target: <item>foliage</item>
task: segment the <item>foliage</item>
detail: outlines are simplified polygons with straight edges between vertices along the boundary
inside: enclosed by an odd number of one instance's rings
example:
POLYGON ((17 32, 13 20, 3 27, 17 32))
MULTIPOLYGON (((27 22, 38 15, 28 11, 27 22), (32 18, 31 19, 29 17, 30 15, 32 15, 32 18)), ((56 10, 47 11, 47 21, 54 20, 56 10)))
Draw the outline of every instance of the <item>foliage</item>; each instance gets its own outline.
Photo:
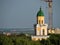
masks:
POLYGON ((60 45, 60 41, 59 37, 60 39, 60 34, 51 34, 49 38, 46 40, 42 39, 41 41, 37 40, 39 41, 32 41, 30 38, 30 36, 27 36, 23 34, 19 34, 21 35, 12 35, 8 36, 4 35, 0 35, 0 45, 60 45))

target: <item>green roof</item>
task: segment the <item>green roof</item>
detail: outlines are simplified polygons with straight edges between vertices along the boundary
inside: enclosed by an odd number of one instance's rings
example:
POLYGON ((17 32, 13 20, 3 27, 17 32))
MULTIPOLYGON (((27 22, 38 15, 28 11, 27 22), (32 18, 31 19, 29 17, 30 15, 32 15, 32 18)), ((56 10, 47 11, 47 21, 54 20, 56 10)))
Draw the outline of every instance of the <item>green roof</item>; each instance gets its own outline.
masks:
POLYGON ((44 14, 41 8, 40 9, 37 14, 37 16, 44 16, 44 14))

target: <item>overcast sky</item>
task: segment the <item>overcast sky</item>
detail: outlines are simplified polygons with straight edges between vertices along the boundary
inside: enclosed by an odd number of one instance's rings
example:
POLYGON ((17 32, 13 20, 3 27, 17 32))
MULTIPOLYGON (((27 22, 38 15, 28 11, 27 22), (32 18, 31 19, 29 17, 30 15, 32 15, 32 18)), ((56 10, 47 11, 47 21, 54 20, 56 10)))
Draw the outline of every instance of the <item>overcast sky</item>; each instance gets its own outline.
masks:
MULTIPOLYGON (((48 6, 46 2, 38 0, 0 0, 0 28, 33 28, 33 24, 37 23, 36 22, 36 15, 39 10, 40 6, 41 6, 45 16, 45 23, 48 23, 48 6)), ((60 27, 60 0, 53 0, 53 27, 60 27)))

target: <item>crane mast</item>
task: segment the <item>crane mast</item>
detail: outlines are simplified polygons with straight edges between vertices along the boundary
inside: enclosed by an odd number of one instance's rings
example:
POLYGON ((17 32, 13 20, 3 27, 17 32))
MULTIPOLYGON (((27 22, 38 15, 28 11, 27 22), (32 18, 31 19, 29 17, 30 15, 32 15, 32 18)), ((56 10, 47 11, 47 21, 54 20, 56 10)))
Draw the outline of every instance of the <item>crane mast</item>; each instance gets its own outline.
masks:
POLYGON ((48 2, 49 4, 48 3, 49 9, 48 7, 49 13, 49 24, 48 24, 50 29, 54 28, 53 27, 53 19, 52 8, 52 2, 48 2))
POLYGON ((48 17, 49 15, 48 20, 48 28, 51 29, 53 28, 53 18, 52 7, 52 2, 54 1, 50 0, 42 0, 48 3, 48 17))

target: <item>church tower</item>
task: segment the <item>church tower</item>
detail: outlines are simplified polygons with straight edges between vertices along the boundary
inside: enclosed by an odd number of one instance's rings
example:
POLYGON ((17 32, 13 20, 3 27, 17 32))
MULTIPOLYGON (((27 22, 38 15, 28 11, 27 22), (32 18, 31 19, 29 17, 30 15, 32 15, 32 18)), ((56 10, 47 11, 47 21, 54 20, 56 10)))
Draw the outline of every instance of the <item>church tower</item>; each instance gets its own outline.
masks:
POLYGON ((37 20, 36 31, 36 35, 47 35, 47 24, 44 24, 44 15, 42 10, 41 7, 37 14, 37 20))
POLYGON ((44 19, 45 17, 43 12, 41 8, 40 9, 38 12, 36 18, 37 16, 36 20, 37 18, 37 24, 35 26, 35 36, 32 36, 32 40, 38 40, 39 38, 39 40, 48 38, 50 36, 47 36, 47 29, 48 25, 46 23, 45 25, 44 19))

